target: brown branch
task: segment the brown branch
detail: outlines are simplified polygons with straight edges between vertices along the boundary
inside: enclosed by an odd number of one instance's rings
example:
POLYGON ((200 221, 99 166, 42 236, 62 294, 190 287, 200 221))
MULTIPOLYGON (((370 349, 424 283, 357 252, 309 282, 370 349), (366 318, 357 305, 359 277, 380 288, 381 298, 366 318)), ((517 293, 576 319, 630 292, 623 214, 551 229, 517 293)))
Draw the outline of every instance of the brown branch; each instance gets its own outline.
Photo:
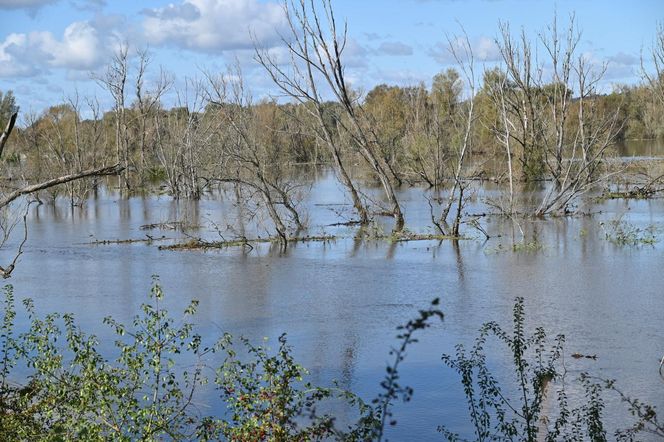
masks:
POLYGON ((91 176, 98 176, 115 175, 121 172, 125 168, 116 163, 115 165, 92 169, 87 170, 54 178, 37 184, 27 186, 14 191, 0 199, 0 208, 5 207, 13 201, 21 196, 26 195, 55 186, 91 176))

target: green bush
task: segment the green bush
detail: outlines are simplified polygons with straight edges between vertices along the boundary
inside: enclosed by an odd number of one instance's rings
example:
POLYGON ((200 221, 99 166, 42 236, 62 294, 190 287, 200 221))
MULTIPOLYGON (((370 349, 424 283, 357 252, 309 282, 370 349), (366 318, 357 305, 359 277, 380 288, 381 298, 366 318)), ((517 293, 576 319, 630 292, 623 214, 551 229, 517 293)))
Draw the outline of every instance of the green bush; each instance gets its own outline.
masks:
MULTIPOLYGON (((51 314, 39 318, 30 299, 23 302, 29 321, 28 330, 17 334, 15 325, 17 315, 12 287, 5 286, 4 315, 0 327, 0 438, 13 441, 142 441, 173 440, 291 441, 336 440, 353 441, 384 440, 386 426, 397 424, 390 408, 397 401, 409 401, 414 390, 400 382, 400 367, 410 346, 417 342, 416 333, 430 326, 431 320, 443 317, 435 300, 427 310, 419 311, 419 316, 398 328, 397 344, 390 353, 393 359, 380 385, 381 393, 369 404, 356 395, 335 386, 325 388, 313 386, 306 382, 307 371, 295 362, 284 335, 279 338, 277 351, 225 334, 208 346, 191 323, 198 302, 192 301, 177 321, 161 306, 164 293, 156 280, 149 299, 129 327, 110 318, 103 320, 116 333, 114 360, 97 351, 97 337, 83 333, 70 314, 51 314), (221 406, 217 415, 205 415, 195 405, 196 391, 206 384, 217 392, 221 406), (355 421, 341 428, 333 415, 318 412, 330 400, 355 410, 355 421), (28 373, 27 382, 15 382, 19 373, 28 373), (213 367, 209 360, 222 361, 213 367)), ((584 374, 578 381, 587 395, 576 408, 569 406, 559 365, 564 338, 560 335, 550 344, 543 329, 539 328, 531 335, 526 334, 523 300, 518 298, 514 308, 514 329, 508 332, 492 321, 484 325, 470 353, 459 345, 455 356, 444 355, 442 360, 460 374, 477 440, 551 441, 606 440, 603 412, 605 391, 617 392, 637 419, 633 426, 615 435, 619 440, 637 440, 644 431, 664 438, 664 425, 658 422, 655 408, 632 399, 617 390, 614 381, 596 380, 584 374), (516 374, 516 394, 508 395, 488 366, 484 347, 491 336, 507 347, 516 374), (555 389, 558 415, 542 415, 543 399, 555 389)), ((438 428, 448 440, 460 440, 459 436, 443 426, 438 428)))
MULTIPOLYGON (((580 380, 586 392, 587 402, 578 408, 570 409, 563 382, 557 390, 558 416, 542 416, 543 402, 556 386, 554 382, 564 375, 559 365, 563 350, 564 336, 559 335, 549 344, 545 330, 539 327, 530 335, 526 333, 524 298, 517 298, 513 313, 513 329, 509 332, 493 321, 483 325, 471 351, 467 352, 461 344, 456 347, 456 356, 444 355, 442 361, 460 374, 477 441, 494 440, 585 440, 585 436, 594 441, 606 439, 602 416, 604 405, 600 392, 602 387, 585 377, 580 380), (514 380, 510 385, 516 393, 511 397, 504 392, 504 387, 488 367, 485 346, 491 336, 506 347, 513 362, 514 380)), ((438 429, 450 441, 460 440, 458 435, 442 426, 438 429)))
POLYGON ((303 382, 306 370, 294 362, 284 336, 280 337, 278 351, 272 355, 266 347, 256 347, 243 339, 240 346, 244 354, 242 359, 228 334, 206 347, 190 321, 196 310, 197 302, 193 301, 185 310, 180 321, 174 320, 160 305, 164 293, 156 282, 151 290, 151 303, 144 304, 129 328, 108 317, 103 321, 112 327, 117 337, 115 344, 118 355, 115 360, 108 360, 97 351, 98 340, 78 329, 71 315, 50 314, 43 318, 38 318, 30 300, 23 302, 31 323, 29 330, 16 336, 14 329, 16 314, 12 286, 6 286, 1 340, 2 362, 0 401, 0 433, 5 440, 46 441, 81 440, 91 441, 176 440, 320 440, 332 437, 363 441, 379 422, 373 416, 374 410, 352 394, 335 388, 317 388, 303 382), (344 432, 335 429, 333 416, 316 415, 316 405, 331 397, 340 398, 358 408, 361 423, 344 432), (192 403, 197 389, 211 381, 228 410, 225 416, 203 416, 192 403), (224 362, 211 371, 217 374, 210 380, 204 375, 210 369, 205 362, 205 355, 220 354, 224 362), (30 372, 27 383, 20 385, 10 382, 13 372, 23 367, 30 372))

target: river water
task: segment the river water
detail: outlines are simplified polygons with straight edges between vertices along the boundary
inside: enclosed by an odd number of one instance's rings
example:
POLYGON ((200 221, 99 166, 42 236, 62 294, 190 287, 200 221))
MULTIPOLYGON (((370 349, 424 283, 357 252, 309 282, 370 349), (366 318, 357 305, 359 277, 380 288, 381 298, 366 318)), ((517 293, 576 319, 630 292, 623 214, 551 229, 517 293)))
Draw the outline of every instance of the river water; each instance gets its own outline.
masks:
MULTIPOLYGON (((420 241, 393 243, 382 240, 354 240, 354 227, 328 226, 350 216, 343 193, 330 172, 320 171, 308 181, 302 206, 307 213, 311 234, 337 234, 335 242, 292 244, 284 254, 270 245, 258 245, 251 252, 237 248, 220 251, 160 251, 155 244, 89 245, 93 239, 122 239, 146 237, 141 225, 181 219, 203 227, 189 233, 213 238, 217 235, 211 225, 237 224, 237 210, 230 195, 214 195, 197 202, 153 196, 122 198, 110 191, 88 201, 84 207, 71 209, 66 203, 30 207, 29 241, 11 280, 18 298, 32 297, 39 312, 73 312, 83 328, 107 340, 111 333, 100 321, 108 314, 127 324, 147 297, 153 275, 159 275, 170 311, 180 310, 192 297, 201 301, 197 322, 208 337, 226 331, 258 342, 267 336, 272 342, 286 331, 298 361, 310 370, 313 384, 328 385, 333 379, 368 399, 378 393, 391 345, 395 345, 396 326, 411 318, 437 296, 446 319, 420 334, 420 342, 409 349, 402 373, 402 382, 415 388, 412 402, 395 406, 398 425, 388 431, 390 440, 439 440, 435 427, 442 424, 470 437, 467 413, 458 376, 440 362, 441 353, 453 353, 455 343, 471 344, 482 322, 495 321, 509 327, 515 297, 524 297, 529 326, 543 326, 551 335, 566 334, 565 363, 570 379, 586 371, 601 377, 617 379, 622 390, 664 410, 664 382, 658 377, 658 363, 664 352, 664 240, 652 245, 618 246, 604 238, 608 222, 620 218, 641 229, 653 225, 664 228, 664 200, 608 200, 585 208, 595 215, 523 221, 519 224, 494 215, 479 219, 492 238, 485 241, 479 232, 465 225, 466 241, 420 241), (571 353, 596 355, 598 359, 572 359, 571 353), (538 246, 513 249, 513 244, 534 243, 538 246)), ((428 231, 429 209, 423 189, 405 189, 400 192, 409 230, 428 231)), ((497 351, 489 356, 497 374, 509 380, 509 357, 505 351, 497 351)), ((480 214, 488 210, 482 200, 498 191, 487 184, 465 211, 480 214)), ((628 422, 626 410, 613 398, 608 405, 609 421, 618 426, 628 422)), ((154 236, 182 237, 174 231, 151 231, 154 236)))

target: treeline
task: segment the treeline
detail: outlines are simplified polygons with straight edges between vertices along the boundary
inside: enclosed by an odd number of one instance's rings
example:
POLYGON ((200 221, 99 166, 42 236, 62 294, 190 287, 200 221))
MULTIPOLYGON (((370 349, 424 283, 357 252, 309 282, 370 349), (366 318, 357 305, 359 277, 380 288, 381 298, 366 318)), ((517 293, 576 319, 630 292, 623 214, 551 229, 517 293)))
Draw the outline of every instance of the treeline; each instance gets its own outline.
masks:
MULTIPOLYGON (((383 146, 383 154, 399 181, 411 184, 440 185, 445 178, 442 164, 455 129, 454 115, 469 104, 462 96, 463 86, 458 70, 450 68, 434 77, 432 86, 421 85, 406 87, 382 84, 375 87, 366 94, 361 104, 373 122, 373 126, 383 146)), ((69 102, 51 106, 40 114, 24 116, 27 126, 18 129, 16 138, 9 144, 11 153, 7 162, 23 162, 29 179, 59 168, 67 170, 85 165, 95 165, 105 159, 113 160, 117 155, 115 126, 116 116, 114 111, 101 112, 96 102, 87 101, 83 104, 69 102)), ((182 136, 188 125, 195 124, 196 130, 219 129, 208 127, 225 114, 217 103, 208 103, 201 109, 195 110, 185 105, 166 109, 156 102, 154 108, 144 113, 135 103, 124 110, 127 160, 138 184, 166 178, 170 168, 166 149, 182 136)), ((298 104, 285 104, 266 99, 256 103, 248 103, 242 111, 254 119, 262 142, 268 148, 275 163, 288 164, 326 164, 331 162, 331 154, 322 147, 308 128, 306 111, 298 104)), ((649 140, 664 137, 664 110, 654 97, 649 85, 619 86, 612 93, 592 96, 594 106, 617 116, 615 140, 649 140)), ((501 154, 489 124, 479 124, 474 133, 473 154, 484 159, 501 154)), ((490 86, 483 86, 475 97, 477 114, 482 123, 490 123, 498 113, 490 98, 490 86)), ((324 104, 331 128, 340 115, 337 103, 329 101, 324 104)), ((171 190, 175 195, 196 197, 200 195, 200 187, 189 193, 174 181, 171 190)), ((578 101, 572 97, 570 126, 577 123, 578 101)), ((488 85, 501 71, 497 68, 484 73, 484 84, 488 85)), ((6 125, 12 106, 7 106, 2 113, 2 126, 6 125)), ((541 92, 543 101, 553 100, 545 87, 541 92)), ((197 154, 211 147, 207 142, 197 154)), ((191 165, 204 170, 203 164, 191 165)), ((13 98, 11 89, 5 96, 13 98)), ((348 154, 354 153, 345 145, 348 154)), ((181 165, 187 162, 179 158, 181 165)), ((334 130, 335 137, 341 136, 334 130)))
MULTIPOLYGON (((454 114, 468 104, 462 95, 464 84, 457 69, 450 68, 432 78, 432 85, 403 86, 380 84, 369 91, 363 98, 361 104, 373 121, 376 132, 385 148, 385 156, 405 182, 415 184, 421 182, 432 186, 443 181, 434 168, 430 172, 420 164, 427 155, 423 152, 431 148, 431 140, 421 138, 433 129, 437 139, 449 138, 454 129, 454 114)), ((97 101, 67 102, 49 107, 40 114, 23 116, 26 126, 17 130, 20 137, 9 144, 14 155, 6 161, 37 162, 39 155, 75 164, 74 158, 87 157, 92 164, 103 158, 113 159, 116 155, 115 112, 111 110, 102 114, 97 101)), ((166 169, 159 151, 160 136, 173 136, 168 131, 172 128, 163 121, 185 123, 190 116, 199 122, 218 118, 218 105, 210 103, 198 111, 182 105, 165 110, 161 102, 157 102, 145 113, 136 102, 123 111, 126 122, 128 160, 140 179, 146 180, 163 178, 166 169)), ((275 153, 275 161, 291 164, 318 164, 331 162, 330 154, 322 148, 308 129, 305 112, 299 104, 279 103, 274 100, 264 99, 256 103, 247 104, 263 129, 264 140, 275 153)), ((654 140, 664 136, 664 108, 646 83, 635 85, 618 85, 611 93, 594 95, 592 99, 597 107, 617 115, 615 140, 654 140)), ((490 99, 490 83, 503 73, 497 68, 483 73, 483 86, 475 97, 477 112, 483 123, 488 123, 497 112, 490 99)), ((474 134, 475 155, 490 157, 498 148, 489 124, 480 124, 474 134)), ((5 125, 14 109, 18 110, 11 89, 0 104, 0 126, 5 125)), ((340 114, 334 101, 325 102, 331 127, 340 114)), ((543 100, 552 100, 554 85, 550 84, 540 92, 543 100)), ((572 114, 578 113, 576 97, 572 97, 572 114)))
MULTIPOLYGON (((395 189, 404 185, 424 185, 449 192, 432 207, 432 221, 441 233, 456 233, 466 192, 473 179, 491 179, 509 183, 509 192, 492 204, 504 212, 540 215, 568 211, 575 198, 604 180, 611 172, 606 161, 618 139, 653 139, 664 135, 664 32, 660 26, 651 55, 656 72, 643 72, 641 84, 616 87, 611 94, 602 94, 599 85, 607 68, 590 65, 577 51, 580 35, 573 18, 568 28, 559 32, 555 23, 536 42, 502 24, 497 42, 502 58, 500 66, 479 71, 475 65, 471 44, 465 35, 450 41, 449 50, 458 65, 434 76, 430 88, 423 84, 409 87, 378 85, 364 95, 352 88, 345 77, 343 50, 346 40, 345 30, 338 29, 329 0, 323 3, 325 14, 305 2, 295 1, 288 10, 292 33, 283 40, 293 59, 286 67, 272 57, 270 52, 257 47, 255 56, 287 103, 266 99, 254 102, 237 65, 222 74, 205 72, 176 91, 172 78, 162 71, 149 87, 145 79, 152 68, 148 52, 120 50, 97 82, 113 99, 113 108, 104 111, 97 100, 76 96, 37 115, 23 115, 25 123, 12 142, 6 160, 17 165, 12 171, 30 181, 115 161, 125 167, 119 182, 120 189, 133 190, 158 181, 175 197, 198 198, 213 185, 234 185, 238 199, 257 199, 274 222, 278 235, 285 240, 289 230, 303 227, 292 190, 290 167, 303 163, 331 165, 354 207, 359 223, 365 224, 374 216, 393 216, 397 233, 403 229, 404 219, 395 189), (516 207, 514 200, 517 182, 552 181, 552 189, 531 207, 516 207), (357 188, 357 164, 367 180, 375 180, 384 192, 383 202, 368 201, 357 188), (165 96, 175 97, 175 106, 165 109, 165 96), (532 54, 538 49, 545 54, 544 60, 535 60, 532 54), (452 228, 446 224, 453 215, 452 228)), ((64 192, 73 204, 80 204, 97 184, 78 181, 61 188, 49 188, 50 198, 64 192)), ((15 106, 10 92, 4 96, 0 118, 5 121, 15 106)))

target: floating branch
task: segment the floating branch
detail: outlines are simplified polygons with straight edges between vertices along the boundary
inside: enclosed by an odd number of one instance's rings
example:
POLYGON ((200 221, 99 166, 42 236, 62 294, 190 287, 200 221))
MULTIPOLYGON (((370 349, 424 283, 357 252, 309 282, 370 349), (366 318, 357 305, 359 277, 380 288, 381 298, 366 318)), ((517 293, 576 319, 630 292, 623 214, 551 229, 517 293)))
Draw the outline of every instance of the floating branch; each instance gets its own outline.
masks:
POLYGON ((143 225, 138 228, 141 230, 183 230, 187 228, 196 228, 200 226, 186 224, 185 222, 179 221, 167 221, 167 222, 148 224, 143 225))
MULTIPOLYGON (((159 246, 159 250, 193 250, 222 249, 232 247, 244 246, 253 247, 252 244, 263 243, 279 243, 283 239, 280 237, 268 237, 266 238, 252 238, 254 239, 242 238, 225 241, 206 241, 199 238, 195 238, 183 243, 172 244, 172 245, 159 246)), ((319 236, 312 236, 294 237, 288 238, 288 243, 307 242, 330 242, 336 239, 336 236, 328 235, 323 235, 319 236)))
POLYGON ((153 237, 149 235, 146 235, 146 238, 133 239, 129 239, 103 240, 95 240, 90 242, 84 243, 80 243, 86 245, 102 245, 121 244, 142 243, 146 243, 150 244, 154 241, 159 241, 170 240, 174 238, 168 238, 163 235, 160 237, 153 237))

